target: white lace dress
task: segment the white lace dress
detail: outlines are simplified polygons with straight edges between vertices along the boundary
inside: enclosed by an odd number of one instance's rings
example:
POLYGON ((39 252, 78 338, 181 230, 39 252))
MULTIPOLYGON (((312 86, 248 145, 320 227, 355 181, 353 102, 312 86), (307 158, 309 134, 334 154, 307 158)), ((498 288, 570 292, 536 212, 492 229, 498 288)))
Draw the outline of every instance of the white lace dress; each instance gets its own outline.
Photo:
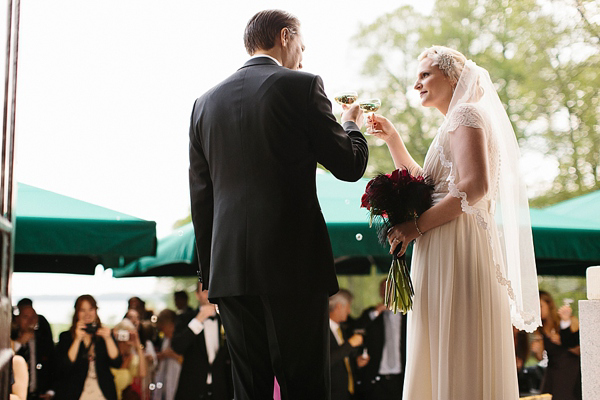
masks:
POLYGON ((494 201, 497 189, 498 153, 492 140, 488 140, 488 157, 490 176, 490 192, 476 204, 468 205, 465 194, 459 192, 455 185, 460 181, 448 143, 449 136, 460 125, 483 129, 489 139, 487 118, 473 104, 461 104, 450 113, 430 147, 424 163, 424 170, 436 183, 434 202, 438 202, 449 193, 462 199, 463 214, 452 221, 427 232, 416 241, 412 261, 412 277, 415 288, 414 309, 408 314, 407 361, 403 399, 408 400, 479 400, 518 400, 517 373, 508 295, 501 276, 496 274, 497 264, 502 264, 502 260, 494 261, 492 246, 498 246, 496 226, 493 222, 494 201))

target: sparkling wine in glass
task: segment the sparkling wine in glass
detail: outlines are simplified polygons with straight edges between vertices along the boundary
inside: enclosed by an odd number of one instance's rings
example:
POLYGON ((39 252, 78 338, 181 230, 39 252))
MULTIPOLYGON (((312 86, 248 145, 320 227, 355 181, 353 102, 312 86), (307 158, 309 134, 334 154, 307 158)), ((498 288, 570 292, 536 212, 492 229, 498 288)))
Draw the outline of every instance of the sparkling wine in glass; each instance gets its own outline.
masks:
MULTIPOLYGON (((381 100, 377 98, 367 99, 359 101, 359 107, 367 114, 377 112, 381 106, 381 100)), ((367 134, 371 134, 375 132, 382 132, 379 130, 373 130, 373 124, 369 124, 366 131, 367 134)), ((367 117, 368 120, 368 114, 367 117)))
POLYGON ((336 94, 334 98, 337 103, 341 105, 351 105, 357 100, 358 96, 357 92, 353 91, 343 91, 345 92, 340 92, 336 94))

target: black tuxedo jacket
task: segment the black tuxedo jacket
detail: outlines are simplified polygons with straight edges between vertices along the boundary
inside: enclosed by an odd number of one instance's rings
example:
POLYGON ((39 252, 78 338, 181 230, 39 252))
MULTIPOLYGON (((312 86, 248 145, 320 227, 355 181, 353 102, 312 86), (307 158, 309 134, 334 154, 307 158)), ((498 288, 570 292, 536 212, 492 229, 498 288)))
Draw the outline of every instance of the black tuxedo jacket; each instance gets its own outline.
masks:
MULTIPOLYGON (((63 400, 79 399, 83 390, 89 367, 88 350, 81 341, 75 362, 71 362, 68 356, 68 351, 73 342, 73 336, 70 331, 65 331, 60 334, 58 343, 56 347, 57 363, 57 381, 55 385, 56 393, 55 400, 63 400)), ((117 400, 117 396, 114 378, 109 368, 119 368, 122 364, 122 356, 119 354, 114 360, 109 357, 105 341, 102 337, 94 336, 95 350, 95 364, 97 379, 102 393, 107 400, 117 400)))
MULTIPOLYGON (((369 384, 379 373, 379 368, 381 363, 385 341, 384 317, 382 313, 369 323, 364 324, 364 321, 370 321, 368 314, 375 308, 370 308, 365 310, 360 318, 366 331, 365 337, 363 345, 367 348, 370 359, 369 363, 364 367, 359 370, 360 374, 360 380, 362 384, 369 384)), ((407 319, 404 314, 401 319, 400 347, 402 371, 404 372, 406 360, 406 331, 407 319)))
MULTIPOLYGON (((171 344, 172 349, 177 353, 183 356, 183 361, 175 400, 185 400, 198 399, 204 392, 207 386, 206 382, 208 372, 212 372, 212 391, 214 400, 228 400, 233 398, 231 370, 231 364, 226 342, 221 339, 219 348, 211 367, 208 360, 205 339, 203 331, 196 335, 187 325, 197 314, 197 309, 193 316, 189 313, 180 315, 187 317, 178 321, 171 344)), ((222 325, 219 320, 219 327, 222 325)))
POLYGON ((258 57, 250 60, 234 74, 196 100, 191 117, 190 136, 190 178, 191 208, 203 285, 211 299, 228 296, 288 293, 291 289, 335 292, 338 288, 329 236, 317 197, 315 175, 318 162, 342 180, 355 181, 362 177, 367 164, 368 150, 366 141, 354 123, 348 122, 342 127, 336 121, 324 91, 321 78, 314 75, 281 67, 268 57, 258 57))
MULTIPOLYGON (((35 349, 35 358, 36 388, 35 395, 44 394, 49 390, 54 389, 54 384, 56 369, 56 360, 55 347, 50 326, 47 320, 42 315, 38 315, 38 329, 34 331, 35 349)), ((17 353, 27 358, 25 354, 25 348, 21 347, 17 353)), ((28 363, 28 371, 32 371, 31 370, 28 363)), ((29 361, 34 361, 30 357, 29 361)))
POLYGON ((344 343, 340 346, 330 329, 330 359, 331 381, 331 400, 349 400, 351 397, 348 391, 348 374, 344 358, 349 357, 351 368, 353 372, 353 377, 356 379, 357 368, 356 367, 355 357, 358 356, 358 349, 354 348, 347 342, 348 336, 345 330, 342 329, 344 343))

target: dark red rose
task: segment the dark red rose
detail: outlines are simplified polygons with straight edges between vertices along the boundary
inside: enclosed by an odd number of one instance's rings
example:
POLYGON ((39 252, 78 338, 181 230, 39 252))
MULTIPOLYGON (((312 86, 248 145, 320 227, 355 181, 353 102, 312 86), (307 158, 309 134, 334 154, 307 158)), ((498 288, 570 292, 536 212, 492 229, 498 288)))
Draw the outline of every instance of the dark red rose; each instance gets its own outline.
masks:
POLYGON ((365 193, 362 195, 361 202, 361 208, 365 208, 369 209, 370 207, 369 197, 367 193, 365 193))

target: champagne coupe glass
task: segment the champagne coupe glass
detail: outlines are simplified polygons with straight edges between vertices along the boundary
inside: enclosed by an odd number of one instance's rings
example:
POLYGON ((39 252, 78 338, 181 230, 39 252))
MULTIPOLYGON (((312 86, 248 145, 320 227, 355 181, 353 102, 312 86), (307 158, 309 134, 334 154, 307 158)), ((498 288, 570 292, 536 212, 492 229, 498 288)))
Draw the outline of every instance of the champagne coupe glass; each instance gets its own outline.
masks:
POLYGON ((563 305, 571 306, 571 304, 575 301, 571 298, 564 298, 563 301, 563 305))
POLYGON ((337 103, 341 105, 350 105, 354 103, 357 99, 358 95, 356 91, 344 91, 336 94, 334 98, 337 103))
MULTIPOLYGON (((381 100, 377 98, 367 99, 359 101, 359 107, 366 113, 373 113, 379 110, 381 106, 381 100)), ((377 132, 382 132, 379 130, 373 130, 373 124, 369 124, 366 131, 366 134, 371 134, 377 132)), ((367 115, 368 120, 369 115, 367 115)))

